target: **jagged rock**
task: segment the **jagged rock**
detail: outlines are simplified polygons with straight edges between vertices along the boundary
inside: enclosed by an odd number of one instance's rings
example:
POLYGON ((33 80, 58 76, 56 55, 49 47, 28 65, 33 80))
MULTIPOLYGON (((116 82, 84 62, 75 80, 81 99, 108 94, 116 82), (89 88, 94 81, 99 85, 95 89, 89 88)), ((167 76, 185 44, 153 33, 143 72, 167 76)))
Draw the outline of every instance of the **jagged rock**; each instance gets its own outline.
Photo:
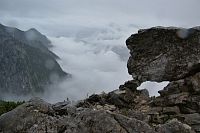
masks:
MULTIPOLYGON (((191 128, 191 127, 176 120, 172 120, 163 125, 157 126, 156 131, 150 126, 146 122, 146 115, 137 116, 142 120, 138 120, 132 117, 129 117, 108 111, 103 110, 83 109, 77 108, 73 106, 67 106, 65 111, 66 113, 62 115, 56 112, 59 111, 58 105, 64 106, 66 105, 58 103, 53 105, 45 102, 41 99, 35 98, 26 103, 19 106, 15 109, 5 114, 0 117, 0 132, 2 133, 7 132, 5 133, 22 132, 32 133, 41 132, 51 132, 58 133, 62 132, 69 133, 94 133, 92 132, 99 133, 105 132, 122 133, 180 133, 194 133, 191 128), (56 111, 54 108, 56 105, 56 111)), ((189 124, 197 124, 193 122, 189 124)), ((137 111, 134 113, 138 115, 137 111)))
POLYGON ((2 115, 0 118, 0 132, 5 133, 21 132, 25 132, 31 128, 31 127, 36 125, 38 122, 42 122, 46 116, 45 123, 47 123, 51 121, 51 114, 53 113, 53 109, 52 109, 50 104, 43 101, 44 100, 38 99, 33 99, 26 103, 21 105, 15 109, 7 113, 2 115))
POLYGON ((115 119, 119 122, 122 127, 126 127, 126 129, 127 133, 155 133, 155 131, 148 125, 144 122, 134 119, 122 119, 124 118, 119 115, 115 115, 115 119))
POLYGON ((173 94, 177 94, 183 92, 188 92, 188 89, 185 85, 185 83, 183 79, 181 80, 173 81, 168 84, 163 90, 158 91, 158 92, 161 96, 165 96, 173 94))
POLYGON ((165 114, 164 115, 160 115, 156 113, 152 114, 150 114, 149 124, 150 122, 152 125, 155 124, 164 124, 168 119, 169 121, 169 116, 165 114))
POLYGON ((149 97, 149 91, 147 89, 144 89, 140 90, 140 93, 145 96, 148 97, 149 97))
POLYGON ((133 78, 138 80, 142 82, 145 81, 158 81, 156 82, 165 81, 172 81, 182 79, 187 76, 192 75, 200 71, 200 64, 199 60, 200 56, 200 31, 196 29, 191 29, 169 28, 158 27, 156 28, 152 28, 141 31, 133 35, 127 39, 126 44, 130 51, 131 56, 128 62, 128 68, 129 74, 133 75, 133 78), (187 36, 184 37, 178 33, 181 32, 187 36))
POLYGON ((110 105, 107 104, 103 105, 97 105, 92 107, 97 110, 101 110, 114 111, 116 110, 116 106, 114 105, 110 105))
POLYGON ((184 124, 179 121, 175 119, 174 119, 172 120, 171 120, 165 124, 164 125, 160 125, 155 128, 157 128, 156 131, 160 133, 195 133, 191 128, 189 125, 184 124))
POLYGON ((154 133, 154 130, 147 124, 139 120, 133 118, 129 118, 115 113, 108 112, 104 110, 83 109, 81 110, 76 108, 71 110, 69 105, 65 115, 61 115, 57 114, 58 108, 55 111, 53 107, 58 105, 52 105, 47 103, 40 99, 35 98, 28 102, 5 114, 0 117, 0 132, 4 133, 23 132, 33 133, 40 132, 51 132, 58 133, 62 132, 71 133, 88 133, 92 132, 99 133, 105 132, 122 133, 141 133, 139 132, 148 133, 154 133), (68 113, 70 109, 71 113, 68 113))
POLYGON ((120 91, 121 90, 125 90, 123 89, 127 88, 134 92, 136 91, 138 86, 140 86, 141 82, 140 84, 139 81, 133 80, 131 80, 124 83, 124 84, 119 86, 120 91))
POLYGON ((59 102, 53 105, 53 109, 56 110, 58 110, 64 108, 70 104, 72 102, 68 101, 63 101, 65 102, 59 102))
MULTIPOLYGON (((71 111, 67 110, 69 109, 69 104, 70 106, 71 102, 69 101, 65 101, 63 102, 59 102, 53 105, 52 107, 55 111, 57 114, 62 115, 66 115, 71 111)), ((72 108, 70 108, 70 109, 74 109, 72 108)))
POLYGON ((175 106, 171 107, 163 107, 162 113, 165 114, 171 115, 180 114, 180 111, 178 106, 175 106))
POLYGON ((186 92, 184 92, 177 94, 173 94, 166 97, 165 104, 167 106, 171 106, 180 104, 184 104, 187 99, 188 99, 190 94, 186 92))
POLYGON ((185 79, 185 81, 187 85, 190 90, 188 90, 192 93, 196 94, 200 94, 200 73, 196 73, 196 74, 192 76, 185 79))
POLYGON ((181 92, 183 93, 173 94, 168 96, 160 97, 159 97, 155 99, 154 100, 152 104, 155 106, 162 106, 160 107, 167 106, 173 106, 181 104, 185 104, 187 99, 189 99, 189 95, 191 95, 187 92, 181 92))
POLYGON ((153 107, 160 107, 158 106, 163 107, 165 103, 165 98, 160 96, 159 96, 155 98, 150 102, 150 105, 153 107))
POLYGON ((192 113, 196 113, 194 112, 200 113, 200 105, 199 100, 200 102, 200 96, 198 95, 190 95, 190 97, 185 100, 184 103, 180 104, 179 108, 180 108, 181 113, 185 114, 192 113))
POLYGON ((200 131, 200 114, 198 113, 195 113, 191 114, 184 114, 179 116, 179 119, 182 119, 184 123, 189 124, 187 125, 191 125, 192 129, 199 133, 200 131))
POLYGON ((118 114, 119 113, 126 116, 130 118, 134 118, 138 120, 145 121, 143 122, 148 122, 149 120, 149 118, 147 114, 140 111, 136 111, 132 109, 123 109, 119 110, 118 114))
POLYGON ((129 73, 132 75, 133 79, 140 83, 146 81, 155 81, 159 82, 164 81, 171 81, 164 89, 159 91, 160 95, 159 97, 153 98, 151 102, 148 103, 149 107, 146 113, 150 116, 149 121, 150 125, 165 124, 158 130, 160 132, 191 132, 185 129, 183 124, 177 121, 170 121, 169 123, 163 124, 166 122, 174 118, 178 118, 182 122, 187 124, 193 128, 198 133, 200 128, 199 129, 200 95, 200 52, 200 32, 199 28, 193 28, 187 29, 172 27, 155 27, 143 30, 139 30, 137 34, 133 34, 132 36, 127 39, 126 44, 130 51, 131 56, 127 64, 129 73))
POLYGON ((186 78, 175 81, 170 82, 164 89, 159 91, 159 92, 161 96, 165 96, 173 94, 177 94, 183 92, 190 92, 192 94, 199 94, 200 90, 200 74, 199 72, 191 76, 187 77, 186 78))
POLYGON ((138 111, 144 111, 144 112, 149 109, 147 105, 150 100, 149 95, 147 90, 137 90, 136 87, 137 87, 136 85, 137 81, 129 81, 124 84, 125 85, 120 85, 119 89, 113 91, 108 93, 109 94, 101 94, 97 95, 97 94, 92 95, 88 98, 80 102, 77 106, 78 107, 82 107, 93 108, 94 106, 100 104, 98 105, 105 106, 106 104, 115 106, 119 109, 124 108, 128 108, 134 109, 138 111))

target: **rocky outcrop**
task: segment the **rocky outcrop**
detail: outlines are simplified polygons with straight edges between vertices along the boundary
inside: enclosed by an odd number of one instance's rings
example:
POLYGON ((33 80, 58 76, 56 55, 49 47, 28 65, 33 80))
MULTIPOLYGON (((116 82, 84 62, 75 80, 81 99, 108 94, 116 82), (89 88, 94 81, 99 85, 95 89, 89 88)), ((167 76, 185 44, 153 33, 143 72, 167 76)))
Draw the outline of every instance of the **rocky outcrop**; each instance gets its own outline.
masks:
POLYGON ((96 94, 92 95, 87 99, 80 102, 77 106, 86 107, 97 107, 97 108, 103 105, 115 105, 113 106, 120 109, 123 108, 130 108, 135 109, 135 106, 140 104, 147 103, 150 99, 147 90, 137 90, 137 85, 138 87, 139 83, 132 80, 133 81, 126 81, 124 85, 120 85, 119 89, 113 91, 108 93, 109 94, 103 93, 99 95, 96 94))
POLYGON ((132 35, 127 39, 126 43, 131 55, 128 62, 128 69, 129 73, 133 76, 133 78, 143 82, 144 81, 158 81, 156 82, 165 81, 172 81, 182 79, 189 76, 194 74, 200 71, 200 31, 196 28, 187 29, 177 28, 173 28, 155 27, 145 30, 141 30, 137 33, 132 35))
POLYGON ((84 108, 80 107, 78 108, 70 105, 69 102, 61 102, 53 105, 45 102, 39 98, 35 98, 18 107, 12 111, 5 114, 0 117, 0 133, 7 133, 20 132, 35 133, 39 132, 43 133, 45 132, 62 133, 100 133, 104 132, 123 133, 169 133, 169 132, 193 133, 190 126, 183 124, 177 120, 173 120, 164 125, 160 125, 155 128, 153 128, 143 121, 128 117, 106 110, 97 110, 89 108, 84 108))
POLYGON ((128 64, 128 68, 129 72, 133 77, 136 80, 140 82, 147 81, 171 81, 165 89, 160 91, 159 90, 160 96, 152 99, 152 101, 148 104, 150 109, 147 114, 150 116, 149 123, 153 125, 163 124, 172 119, 175 118, 182 122, 191 126, 196 132, 200 132, 199 115, 200 117, 200 96, 199 98, 200 90, 200 32, 198 28, 185 29, 181 28, 175 28, 155 27, 150 29, 142 30, 138 31, 138 33, 131 36, 127 41, 127 46, 130 50, 131 57, 129 59, 128 64))
POLYGON ((109 93, 108 94, 94 95, 85 100, 83 105, 98 109, 108 109, 111 111, 144 121, 156 128, 161 124, 162 129, 156 130, 162 132, 179 132, 183 132, 181 127, 185 127, 184 124, 188 124, 191 128, 197 132, 200 132, 199 115, 200 117, 200 95, 200 53, 200 31, 196 28, 187 29, 177 28, 154 27, 154 28, 144 30, 140 30, 137 34, 132 35, 127 41, 127 45, 130 50, 131 55, 128 62, 128 67, 129 73, 133 76, 133 80, 127 82, 119 87, 119 89, 109 93), (159 91, 160 95, 159 97, 149 97, 145 90, 137 90, 137 88, 143 81, 166 81, 166 80, 171 82, 163 90, 159 91), (171 130, 168 130, 169 126, 173 125, 173 122, 176 126, 171 130), (179 122, 173 120, 175 117, 179 122), (164 127, 168 125, 168 128, 164 127), (106 107, 109 105, 110 108, 106 107))
POLYGON ((192 128, 186 124, 184 124, 179 121, 175 119, 173 119, 171 120, 165 124, 163 125, 159 125, 156 127, 156 131, 160 132, 161 133, 196 133, 190 129, 192 128))
POLYGON ((99 133, 105 132, 122 133, 137 133, 141 132, 148 133, 154 133, 153 129, 147 124, 141 121, 131 118, 130 118, 104 110, 97 110, 82 108, 76 108, 72 106, 68 105, 68 102, 64 102, 56 105, 52 105, 43 101, 40 99, 33 99, 28 102, 18 107, 14 110, 0 117, 0 132, 5 133, 21 132, 34 133, 41 132, 41 133, 45 132, 62 133, 94 133, 92 132, 99 133))
POLYGON ((199 88, 199 84, 200 82, 199 77, 199 73, 198 73, 194 75, 183 79, 171 82, 168 86, 164 88, 164 90, 159 91, 160 95, 160 96, 154 99, 151 104, 151 108, 152 110, 156 110, 154 114, 151 116, 155 118, 153 120, 152 118, 152 123, 157 123, 162 124, 166 121, 173 118, 176 118, 185 123, 191 126, 196 132, 200 132, 200 106, 199 101, 200 103, 199 88))

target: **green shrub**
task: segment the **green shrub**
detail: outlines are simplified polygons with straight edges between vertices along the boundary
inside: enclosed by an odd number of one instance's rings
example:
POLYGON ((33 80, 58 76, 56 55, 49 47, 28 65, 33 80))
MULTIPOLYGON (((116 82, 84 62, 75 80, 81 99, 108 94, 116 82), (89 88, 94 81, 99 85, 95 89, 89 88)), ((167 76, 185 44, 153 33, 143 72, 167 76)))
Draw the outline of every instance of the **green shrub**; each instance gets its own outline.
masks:
POLYGON ((12 110, 23 103, 24 103, 24 101, 22 102, 15 102, 5 101, 1 101, 0 99, 0 115, 2 115, 2 114, 12 110))

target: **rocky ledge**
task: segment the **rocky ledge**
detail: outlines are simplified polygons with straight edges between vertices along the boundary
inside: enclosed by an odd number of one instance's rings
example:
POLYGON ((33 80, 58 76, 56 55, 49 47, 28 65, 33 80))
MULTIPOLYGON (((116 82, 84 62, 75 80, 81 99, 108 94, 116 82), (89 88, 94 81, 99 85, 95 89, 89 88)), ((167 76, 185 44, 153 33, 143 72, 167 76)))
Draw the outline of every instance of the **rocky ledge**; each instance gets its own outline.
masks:
POLYGON ((182 28, 175 28, 156 27, 148 29, 139 30, 137 34, 132 35, 126 42, 131 54, 128 63, 128 71, 133 76, 133 80, 126 82, 117 89, 109 93, 96 94, 73 105, 68 101, 52 104, 47 103, 42 100, 37 98, 25 103, 13 110, 0 116, 0 132, 4 133, 21 132, 42 132, 75 133, 103 133, 105 132, 120 133, 200 133, 200 59, 200 33, 199 28, 184 29, 182 28), (164 81, 171 81, 163 90, 159 91, 160 95, 159 97, 149 97, 148 90, 137 90, 137 88, 143 81, 155 81, 159 82, 164 81))

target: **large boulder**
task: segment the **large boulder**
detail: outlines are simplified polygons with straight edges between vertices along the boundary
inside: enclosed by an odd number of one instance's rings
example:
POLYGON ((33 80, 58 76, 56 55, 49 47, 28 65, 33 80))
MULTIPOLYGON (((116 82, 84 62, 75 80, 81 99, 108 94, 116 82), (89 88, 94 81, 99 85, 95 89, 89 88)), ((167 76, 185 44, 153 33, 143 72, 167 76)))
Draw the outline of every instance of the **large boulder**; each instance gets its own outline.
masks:
POLYGON ((200 105, 200 38, 200 31, 198 27, 187 29, 171 27, 155 27, 148 29, 140 30, 127 39, 126 43, 131 55, 129 59, 127 64, 129 73, 134 77, 132 78, 140 83, 146 81, 154 81, 158 82, 167 81, 171 81, 164 89, 159 91, 160 95, 159 97, 153 98, 151 102, 148 103, 149 107, 147 111, 148 115, 150 116, 149 121, 152 125, 162 124, 160 128, 156 131, 161 132, 191 132, 191 129, 197 131, 195 132, 200 132, 199 127, 200 119, 199 121, 200 105), (176 117, 179 120, 171 120, 176 117), (184 125, 186 124, 190 126, 184 125))
POLYGON ((186 29, 178 28, 153 27, 153 28, 143 30, 139 30, 138 33, 132 35, 127 39, 126 44, 130 51, 131 56, 128 62, 128 72, 132 75, 134 79, 141 81, 158 81, 156 82, 165 81, 172 81, 181 79, 190 75, 192 75, 200 71, 200 30, 197 28, 186 29))

